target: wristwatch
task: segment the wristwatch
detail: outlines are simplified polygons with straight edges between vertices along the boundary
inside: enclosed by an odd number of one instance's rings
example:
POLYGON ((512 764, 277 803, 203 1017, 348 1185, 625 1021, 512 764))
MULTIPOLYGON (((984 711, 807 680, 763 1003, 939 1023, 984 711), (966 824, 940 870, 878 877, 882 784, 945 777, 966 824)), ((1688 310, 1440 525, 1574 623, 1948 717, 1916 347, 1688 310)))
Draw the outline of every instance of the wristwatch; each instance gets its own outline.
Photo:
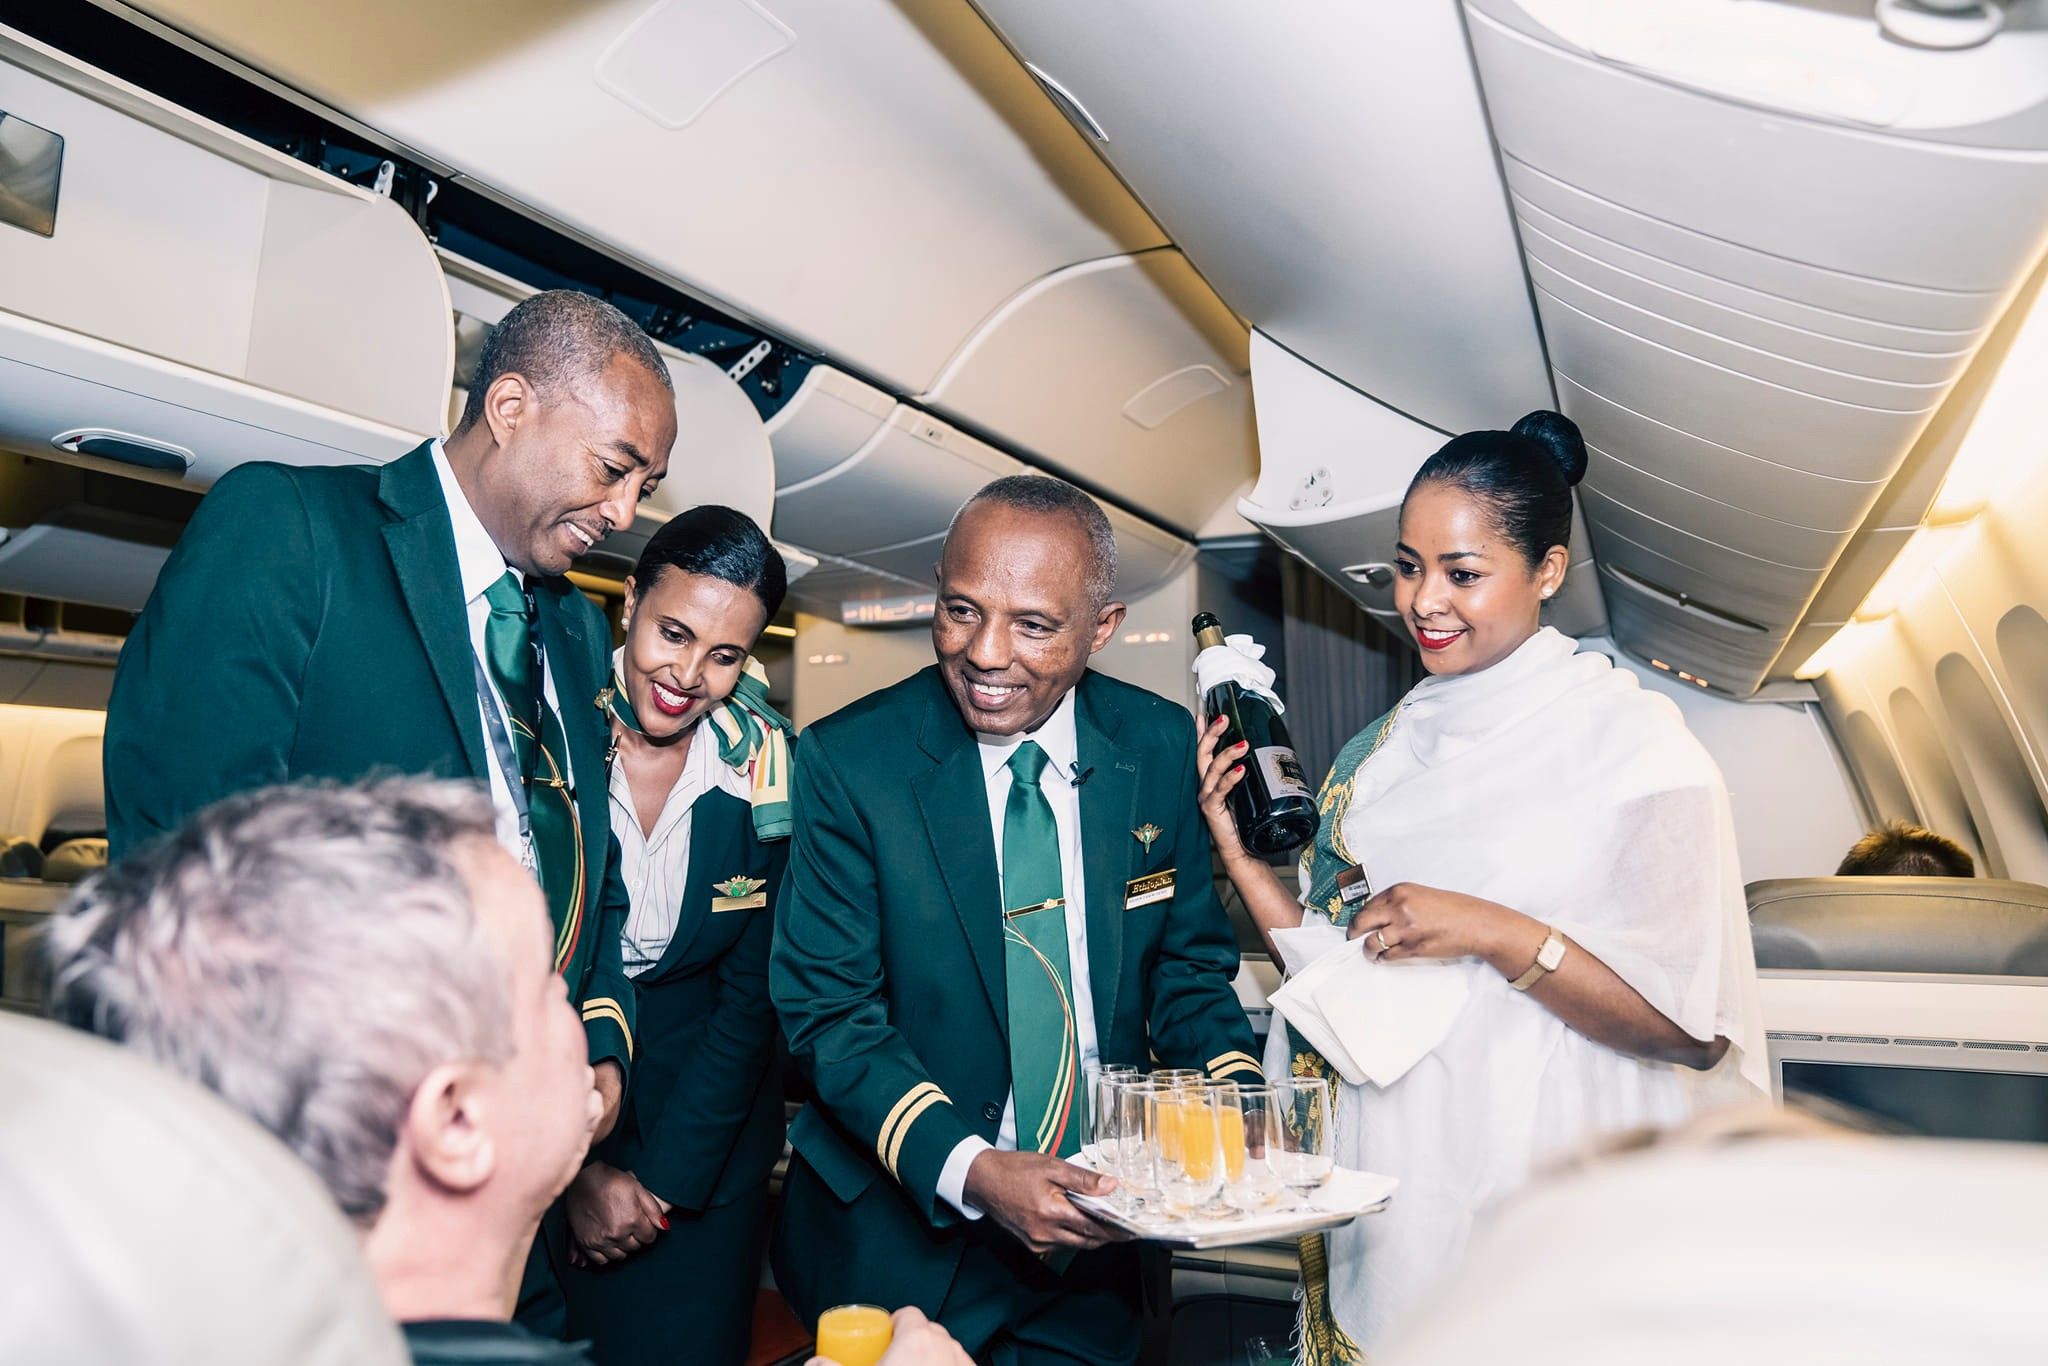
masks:
POLYGON ((1564 959, 1568 945, 1566 940, 1556 929, 1545 926, 1549 933, 1540 948, 1533 964, 1522 974, 1510 982, 1510 986, 1517 991, 1526 991, 1540 979, 1557 968, 1564 959))

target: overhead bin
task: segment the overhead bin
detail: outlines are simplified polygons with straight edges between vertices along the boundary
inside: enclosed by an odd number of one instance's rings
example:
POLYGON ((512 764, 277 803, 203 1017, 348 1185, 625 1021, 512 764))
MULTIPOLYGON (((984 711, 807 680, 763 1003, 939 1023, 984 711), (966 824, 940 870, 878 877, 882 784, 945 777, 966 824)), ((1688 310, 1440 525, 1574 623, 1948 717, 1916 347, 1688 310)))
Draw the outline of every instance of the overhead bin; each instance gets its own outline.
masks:
POLYGON ((20 452, 202 486, 244 459, 307 463, 389 458, 441 426, 453 356, 447 296, 432 250, 412 220, 390 200, 350 186, 10 30, 0 29, 0 108, 64 139, 54 230, 48 237, 0 224, 0 441, 20 452))
POLYGON ((1075 262, 1163 245, 1164 236, 964 5, 868 0, 613 0, 455 8, 401 0, 361 0, 345 5, 263 5, 241 0, 143 0, 134 6, 541 218, 819 353, 839 356, 903 394, 921 393, 982 321, 1032 282, 1075 262))
POLYGON ((1026 288, 983 324, 954 357, 919 403, 970 422, 1046 465, 1068 472, 1185 529, 1198 529, 1251 479, 1256 470, 1246 331, 1176 249, 1164 248, 1140 254, 1108 257, 1065 268, 1026 288))
POLYGON ((1445 4, 1361 4, 1351 0, 1302 0, 1287 7, 1283 23, 1268 6, 1157 0, 973 0, 1018 55, 1062 89, 1077 119, 1101 131, 1096 146, 1226 303, 1256 329, 1365 393, 1444 431, 1500 427, 1552 397, 1520 258, 1459 13, 1445 4))
POLYGON ((959 504, 991 479, 1023 471, 1023 466, 1008 455, 909 405, 900 405, 858 451, 822 476, 778 490, 775 533, 809 549, 858 561, 861 552, 899 546, 944 531, 959 504))
POLYGON ((1465 0, 1468 25, 1563 409, 1578 422, 1596 453, 1581 498, 1607 583, 1617 642, 1638 656, 1662 658, 1742 697, 1760 685, 1832 573, 1869 581, 1876 541, 1857 534, 2048 239, 2048 68, 2010 45, 1964 89, 1954 53, 1914 52, 1885 41, 1867 10, 1791 5, 1586 6, 1557 0, 1465 0), (1703 611, 1760 628, 1748 637, 1700 616, 1703 611))
MULTIPOLYGON (((1261 456, 1261 475, 1252 492, 1238 503, 1238 511, 1406 639, 1394 608, 1394 556, 1401 499, 1418 468, 1448 438, 1335 380, 1255 330, 1251 345, 1261 456)), ((1545 609, 1545 621, 1572 636, 1599 634, 1606 626, 1600 584, 1581 515, 1572 532, 1572 566, 1564 586, 1545 609)))

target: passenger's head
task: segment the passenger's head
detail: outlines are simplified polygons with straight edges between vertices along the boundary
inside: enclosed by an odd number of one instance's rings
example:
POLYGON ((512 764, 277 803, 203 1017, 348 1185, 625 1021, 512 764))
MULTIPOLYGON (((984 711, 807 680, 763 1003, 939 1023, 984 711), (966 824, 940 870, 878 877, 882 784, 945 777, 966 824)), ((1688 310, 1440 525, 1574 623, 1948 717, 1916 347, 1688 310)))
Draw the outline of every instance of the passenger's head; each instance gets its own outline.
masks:
POLYGON ((1397 608, 1420 648, 1425 667, 1434 674, 1463 674, 1485 669, 1509 655, 1539 629, 1541 606, 1560 589, 1568 567, 1573 505, 1572 490, 1587 470, 1587 451, 1576 425, 1561 414, 1541 409, 1524 417, 1509 431, 1475 431, 1453 438, 1422 464, 1403 500, 1395 563, 1397 608))
POLYGON ((1973 856, 1956 841, 1911 823, 1896 820, 1864 836, 1848 852, 1836 871, 1836 876, 1903 876, 1968 878, 1976 875, 1973 856))
POLYGON ((784 560, 749 516, 727 507, 704 504, 677 515, 652 535, 625 587, 622 681, 642 732, 658 740, 690 728, 737 687, 745 660, 763 629, 782 605, 787 583, 784 560))
POLYGON ((672 378, 649 337, 630 318, 608 303, 578 292, 557 289, 532 296, 514 307, 487 337, 450 451, 464 453, 464 485, 478 516, 508 561, 528 572, 558 575, 609 531, 630 526, 638 503, 663 478, 678 431, 672 378))
POLYGON ((945 539, 938 568, 938 600, 933 632, 935 651, 949 692, 971 729, 1005 736, 1035 729, 1084 674, 1090 656, 1107 644, 1125 615, 1125 604, 1113 600, 1118 548, 1106 515, 1092 499, 1068 483, 1042 476, 1017 474, 982 487, 957 513, 945 539))
POLYGON ((496 1240, 520 1237, 575 1173, 598 1112, 581 1024, 553 967, 554 935, 537 883, 496 843, 494 813, 486 796, 467 784, 394 778, 357 787, 285 786, 232 797, 201 812, 182 828, 80 886, 48 929, 52 1015, 127 1046, 210 1088, 284 1142, 317 1173, 343 1212, 366 1231, 386 1220, 456 1219, 483 1256, 496 1240))

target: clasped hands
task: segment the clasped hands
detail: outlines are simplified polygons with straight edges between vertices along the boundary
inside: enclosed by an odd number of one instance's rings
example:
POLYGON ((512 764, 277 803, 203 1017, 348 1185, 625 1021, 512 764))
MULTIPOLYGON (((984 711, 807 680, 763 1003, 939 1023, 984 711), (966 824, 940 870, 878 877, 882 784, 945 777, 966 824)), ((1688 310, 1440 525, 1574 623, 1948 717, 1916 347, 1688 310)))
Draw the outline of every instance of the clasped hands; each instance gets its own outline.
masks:
POLYGON ((1068 1191, 1104 1197, 1116 1188, 1115 1180, 1051 1155, 990 1149, 974 1157, 963 1188, 966 1199, 1040 1257, 1059 1249, 1087 1249, 1130 1239, 1126 1232, 1094 1218, 1068 1198, 1068 1191))

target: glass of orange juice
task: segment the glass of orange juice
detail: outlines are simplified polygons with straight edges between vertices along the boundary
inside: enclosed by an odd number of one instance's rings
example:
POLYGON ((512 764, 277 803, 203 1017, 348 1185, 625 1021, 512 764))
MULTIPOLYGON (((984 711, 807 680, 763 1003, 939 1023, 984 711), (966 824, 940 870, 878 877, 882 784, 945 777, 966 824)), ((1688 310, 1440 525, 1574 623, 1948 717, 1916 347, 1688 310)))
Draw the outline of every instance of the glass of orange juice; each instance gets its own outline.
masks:
POLYGON ((1171 1163, 1161 1154, 1161 1189, 1168 1207, 1178 1213, 1191 1213, 1205 1206, 1221 1187, 1224 1172, 1219 1115, 1225 1093, 1218 1088, 1194 1087, 1181 1089, 1176 1096, 1179 1160, 1171 1163))
POLYGON ((829 1308, 820 1317, 817 1327, 816 1354, 842 1366, 875 1366, 890 1345, 893 1334, 891 1318, 889 1312, 874 1305, 854 1304, 829 1308))

